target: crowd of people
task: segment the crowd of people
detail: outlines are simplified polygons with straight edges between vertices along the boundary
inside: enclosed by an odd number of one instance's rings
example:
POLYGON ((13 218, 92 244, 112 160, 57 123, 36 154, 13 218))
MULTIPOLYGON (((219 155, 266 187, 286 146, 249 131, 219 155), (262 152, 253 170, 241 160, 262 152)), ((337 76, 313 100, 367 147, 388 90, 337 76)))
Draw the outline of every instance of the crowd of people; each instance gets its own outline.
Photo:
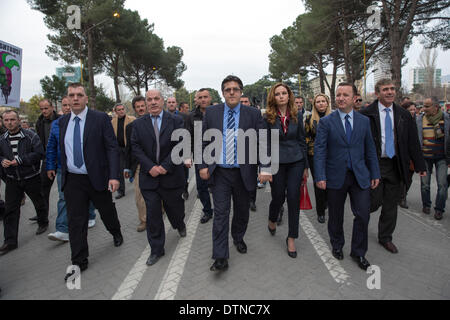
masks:
MULTIPOLYGON (((198 197, 203 207, 202 224, 212 220, 212 271, 222 271, 228 269, 230 232, 237 251, 243 255, 248 251, 244 239, 249 219, 249 210, 256 211, 257 189, 270 182, 271 200, 267 212, 269 233, 273 236, 282 220, 284 203, 287 202, 288 232, 286 236, 286 250, 289 257, 297 258, 296 242, 299 232, 299 203, 301 183, 311 175, 314 182, 315 205, 318 223, 325 223, 328 209, 328 229, 333 257, 343 260, 344 235, 343 226, 344 206, 348 193, 354 217, 350 256, 365 271, 370 265, 367 259, 369 213, 381 209, 378 225, 378 241, 388 252, 397 253, 398 249, 393 240, 397 219, 397 205, 407 208, 406 198, 414 172, 420 174, 423 214, 431 214, 430 184, 432 171, 435 166, 438 189, 434 209, 434 219, 443 219, 448 186, 447 169, 450 165, 449 114, 442 111, 436 99, 425 99, 422 113, 412 101, 403 101, 401 106, 396 103, 396 91, 392 79, 381 79, 375 86, 376 101, 362 108, 362 100, 353 83, 341 82, 336 88, 335 106, 331 105, 329 97, 322 93, 313 97, 311 112, 305 112, 304 98, 295 96, 287 84, 277 83, 271 87, 264 112, 251 105, 249 97, 243 95, 243 83, 237 76, 228 76, 222 81, 221 88, 225 103, 213 105, 209 90, 201 87, 194 97, 195 107, 191 112, 186 102, 178 104, 175 97, 164 98, 160 91, 152 89, 131 101, 135 116, 127 115, 124 104, 115 104, 113 119, 105 113, 88 108, 88 98, 82 85, 74 82, 68 86, 67 96, 62 99, 62 115, 58 115, 47 98, 39 102, 41 114, 33 131, 25 121, 21 122, 17 110, 6 110, 2 116, 2 133, 0 140, 1 177, 5 184, 4 204, 0 203, 0 214, 4 227, 4 242, 0 249, 0 256, 18 248, 19 217, 25 194, 31 199, 36 212, 37 236, 48 230, 50 190, 56 177, 59 193, 55 231, 47 235, 50 240, 70 242, 71 262, 82 271, 88 268, 88 228, 95 226, 95 208, 113 239, 113 246, 120 247, 124 241, 112 193, 117 192, 116 201, 124 197, 126 180, 134 183, 138 233, 146 231, 151 250, 147 265, 154 265, 165 253, 164 212, 172 227, 184 238, 187 233, 185 220, 185 200, 189 199, 188 186, 189 168, 193 167, 198 197), (277 170, 273 172, 273 163, 250 162, 246 156, 255 150, 247 143, 239 149, 239 129, 278 132, 278 141, 268 141, 269 155, 271 142, 277 144, 279 152, 277 170), (188 130, 191 138, 191 148, 182 163, 175 163, 171 155, 178 141, 172 141, 172 133, 178 129, 188 130), (214 147, 218 142, 220 147, 212 163, 195 161, 194 155, 214 147), (220 141, 204 139, 199 146, 194 138, 199 132, 203 136, 211 128, 222 133, 220 141), (231 203, 233 207, 230 231, 231 203)), ((73 275, 73 271, 65 276, 66 280, 73 275)))

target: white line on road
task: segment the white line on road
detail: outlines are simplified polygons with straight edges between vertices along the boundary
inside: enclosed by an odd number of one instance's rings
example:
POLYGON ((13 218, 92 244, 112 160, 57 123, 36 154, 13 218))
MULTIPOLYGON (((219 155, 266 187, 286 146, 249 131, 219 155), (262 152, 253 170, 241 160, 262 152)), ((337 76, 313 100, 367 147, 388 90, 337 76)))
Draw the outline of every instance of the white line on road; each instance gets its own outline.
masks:
MULTIPOLYGON (((148 244, 138 259, 111 299, 112 300, 130 300, 133 294, 140 282, 147 268, 146 262, 150 254, 150 247, 148 244)), ((191 177, 189 184, 188 189, 190 195, 195 185, 195 177, 191 177)), ((164 215, 165 233, 167 234, 170 228, 170 224, 167 220, 167 215, 164 215)))
POLYGON ((333 279, 338 283, 341 284, 351 285, 350 276, 341 265, 339 261, 334 258, 328 246, 312 224, 304 211, 300 211, 300 224, 305 233, 319 256, 325 265, 333 279))
POLYGON ((180 239, 162 281, 155 297, 155 300, 174 300, 179 284, 181 280, 186 262, 189 255, 193 240, 195 236, 202 212, 202 205, 199 199, 197 199, 192 212, 187 223, 187 235, 185 239, 180 239))

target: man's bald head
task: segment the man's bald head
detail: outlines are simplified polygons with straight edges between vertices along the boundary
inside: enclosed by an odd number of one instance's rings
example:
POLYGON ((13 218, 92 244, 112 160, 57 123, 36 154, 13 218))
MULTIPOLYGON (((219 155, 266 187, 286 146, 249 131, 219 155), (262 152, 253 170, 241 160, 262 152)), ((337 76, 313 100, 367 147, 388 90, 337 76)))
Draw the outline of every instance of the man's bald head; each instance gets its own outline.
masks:
POLYGON ((167 103, 166 101, 167 108, 169 112, 174 113, 176 110, 177 106, 177 102, 175 97, 170 97, 168 98, 167 99, 167 103))
POLYGON ((155 89, 153 89, 146 92, 146 103, 148 111, 151 115, 159 115, 163 108, 164 104, 164 99, 163 99, 160 91, 155 89))

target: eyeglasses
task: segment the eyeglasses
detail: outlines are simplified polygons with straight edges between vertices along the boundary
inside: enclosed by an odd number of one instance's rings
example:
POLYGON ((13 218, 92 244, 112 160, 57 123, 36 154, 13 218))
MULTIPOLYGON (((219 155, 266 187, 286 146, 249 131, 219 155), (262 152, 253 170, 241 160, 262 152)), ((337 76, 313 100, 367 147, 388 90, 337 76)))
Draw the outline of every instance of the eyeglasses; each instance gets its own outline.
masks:
POLYGON ((232 91, 236 92, 240 92, 241 91, 240 88, 236 87, 234 88, 227 88, 223 90, 223 91, 227 93, 231 93, 232 91))
POLYGON ((357 99, 356 102, 362 102, 362 99, 357 99))

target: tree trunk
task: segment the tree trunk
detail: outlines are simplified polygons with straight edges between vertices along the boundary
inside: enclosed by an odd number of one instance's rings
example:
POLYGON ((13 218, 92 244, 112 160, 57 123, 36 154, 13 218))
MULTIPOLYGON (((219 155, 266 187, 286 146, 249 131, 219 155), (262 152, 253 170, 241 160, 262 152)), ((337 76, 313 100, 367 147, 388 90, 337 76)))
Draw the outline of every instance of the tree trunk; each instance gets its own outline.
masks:
POLYGON ((120 103, 121 102, 119 88, 119 58, 118 55, 114 61, 114 76, 113 78, 115 91, 116 99, 116 103, 120 103))
POLYGON ((333 51, 333 69, 332 80, 330 90, 330 99, 331 107, 334 108, 335 104, 335 93, 336 83, 338 64, 338 53, 339 55, 338 48, 338 39, 336 36, 336 41, 334 50, 333 51))
POLYGON ((322 54, 319 54, 318 66, 319 72, 319 80, 321 91, 321 93, 325 93, 324 77, 323 62, 322 58, 323 60, 322 54))
POLYGON ((344 4, 345 3, 341 2, 342 8, 341 6, 341 10, 343 29, 343 33, 342 33, 344 48, 344 63, 345 67, 346 81, 347 81, 353 84, 354 80, 352 77, 351 66, 351 61, 349 44, 348 33, 348 25, 347 21, 345 17, 345 11, 343 6, 344 4))
POLYGON ((92 36, 90 31, 87 32, 88 36, 88 63, 89 83, 89 89, 90 93, 89 100, 89 107, 93 109, 95 109, 95 100, 96 96, 95 89, 94 81, 93 60, 93 43, 92 36))

